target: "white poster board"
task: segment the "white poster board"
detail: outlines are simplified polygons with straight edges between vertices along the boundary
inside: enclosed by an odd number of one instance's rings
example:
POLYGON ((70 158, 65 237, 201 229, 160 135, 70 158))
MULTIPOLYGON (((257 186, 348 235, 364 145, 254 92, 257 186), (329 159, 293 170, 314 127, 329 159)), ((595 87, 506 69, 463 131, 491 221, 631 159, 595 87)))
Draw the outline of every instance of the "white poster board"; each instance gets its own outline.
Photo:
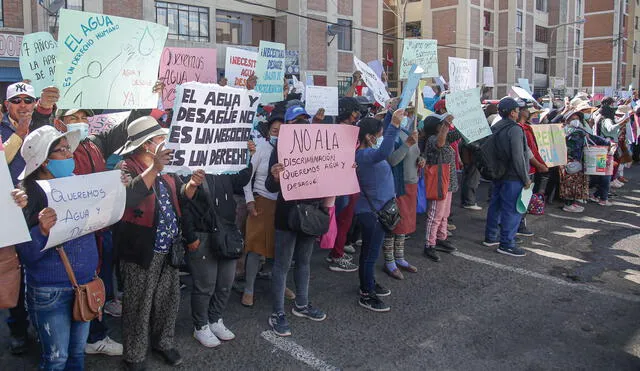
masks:
POLYGON ((390 99, 389 95, 384 84, 374 71, 365 63, 363 62, 354 55, 353 59, 356 71, 360 71, 363 79, 368 88, 370 89, 373 94, 374 98, 380 105, 385 106, 386 102, 390 99))
POLYGON ((493 67, 483 67, 483 84, 487 87, 495 87, 494 80, 494 74, 493 67))
POLYGON ((15 203, 11 193, 14 188, 8 167, 4 151, 2 148, 2 143, 0 143, 0 210, 2 210, 2 221, 0 224, 0 248, 10 246, 32 240, 22 211, 15 203))
POLYGON ((475 88, 477 85, 477 59, 468 59, 449 57, 448 61, 449 73, 449 90, 452 91, 467 90, 475 88))
POLYGON ((314 115, 320 108, 325 108, 325 114, 331 116, 338 116, 338 87, 308 86, 305 91, 305 109, 310 115, 314 115))

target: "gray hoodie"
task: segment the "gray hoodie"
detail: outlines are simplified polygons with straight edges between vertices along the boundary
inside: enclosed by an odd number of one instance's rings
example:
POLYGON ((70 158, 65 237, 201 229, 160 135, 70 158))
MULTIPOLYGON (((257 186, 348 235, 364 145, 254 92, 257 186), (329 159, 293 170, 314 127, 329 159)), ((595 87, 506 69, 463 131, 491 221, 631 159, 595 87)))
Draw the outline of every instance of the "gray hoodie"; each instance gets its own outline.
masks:
POLYGON ((500 150, 505 156, 500 158, 505 162, 507 170, 501 180, 518 180, 525 184, 529 182, 528 170, 529 170, 530 149, 528 147, 523 129, 513 120, 507 118, 503 118, 490 128, 494 134, 503 127, 507 127, 499 135, 496 142, 500 150))

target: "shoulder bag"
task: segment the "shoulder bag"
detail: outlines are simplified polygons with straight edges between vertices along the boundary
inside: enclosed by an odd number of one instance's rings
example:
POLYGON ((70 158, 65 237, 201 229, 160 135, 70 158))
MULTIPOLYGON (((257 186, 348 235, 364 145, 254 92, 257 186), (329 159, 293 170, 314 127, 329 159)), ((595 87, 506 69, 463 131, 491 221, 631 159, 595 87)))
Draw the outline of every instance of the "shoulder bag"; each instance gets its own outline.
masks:
POLYGON ((205 177, 203 183, 203 187, 207 201, 213 217, 213 232, 210 233, 210 247, 218 258, 223 259, 237 259, 241 257, 244 249, 244 241, 241 233, 235 224, 226 221, 222 218, 218 216, 212 200, 207 178, 205 177))
POLYGON ((319 206, 307 203, 302 203, 295 201, 295 205, 290 208, 287 218, 287 224, 292 231, 302 233, 309 236, 314 236, 318 237, 328 232, 330 225, 330 215, 319 206))
POLYGON ((73 288, 75 295, 73 306, 73 321, 88 322, 97 318, 102 321, 102 311, 105 301, 105 289, 103 281, 97 276, 89 283, 82 285, 78 285, 76 278, 64 249, 62 246, 56 248, 60 256, 73 288))
MULTIPOLYGON (((376 210, 366 191, 361 187, 362 192, 370 206, 371 210, 376 214, 378 220, 383 227, 387 232, 392 233, 393 231, 399 223, 401 219, 400 211, 395 196, 386 202, 380 210, 376 210)), ((358 171, 355 172, 358 174, 358 171)))
POLYGON ((19 299, 21 279, 21 267, 19 259, 14 246, 7 246, 9 247, 0 248, 0 309, 7 309, 16 307, 19 299))

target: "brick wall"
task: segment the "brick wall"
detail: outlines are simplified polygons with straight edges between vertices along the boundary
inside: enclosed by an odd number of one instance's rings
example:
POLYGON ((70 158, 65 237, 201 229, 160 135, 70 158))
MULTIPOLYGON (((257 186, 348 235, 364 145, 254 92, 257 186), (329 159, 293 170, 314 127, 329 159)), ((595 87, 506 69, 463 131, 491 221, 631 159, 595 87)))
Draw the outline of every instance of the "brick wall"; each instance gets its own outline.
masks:
POLYGON ((367 63, 370 61, 378 59, 378 52, 380 44, 378 40, 378 35, 370 32, 361 32, 361 57, 364 62, 367 63))
POLYGON ((431 9, 436 8, 448 6, 458 5, 458 0, 432 0, 431 3, 431 9))
POLYGON ((378 2, 373 0, 364 1, 362 2, 361 19, 363 27, 378 28, 378 2))
MULTIPOLYGON (((326 24, 322 22, 307 20, 307 46, 308 51, 307 68, 310 70, 326 70, 327 66, 327 47, 326 24)), ((327 19, 324 17, 314 16, 323 21, 327 19)), ((337 43, 337 40, 333 41, 337 43)))
MULTIPOLYGON (((339 0, 337 6, 338 14, 348 16, 352 16, 353 14, 353 0, 339 0)), ((368 1, 372 1, 374 0, 370 0, 368 1)))
POLYGON ((452 44, 456 42, 455 23, 457 11, 456 9, 446 9, 448 10, 434 11, 432 13, 432 19, 433 39, 437 39, 439 44, 452 44))
POLYGON ((23 4, 23 0, 4 0, 3 3, 4 27, 15 28, 24 28, 23 4))
POLYGON ((143 11, 142 0, 120 0, 118 1, 103 1, 103 13, 109 15, 138 19, 143 19, 143 11))
POLYGON ((326 0, 308 0, 307 3, 307 7, 309 10, 324 11, 326 12, 327 8, 327 5, 326 0))

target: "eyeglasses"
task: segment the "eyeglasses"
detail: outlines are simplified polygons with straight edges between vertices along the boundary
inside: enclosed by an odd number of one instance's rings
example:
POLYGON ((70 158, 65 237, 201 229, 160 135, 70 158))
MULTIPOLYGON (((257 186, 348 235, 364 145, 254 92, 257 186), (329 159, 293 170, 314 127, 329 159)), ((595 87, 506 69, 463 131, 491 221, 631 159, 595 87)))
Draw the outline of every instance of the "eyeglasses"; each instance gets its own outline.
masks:
POLYGON ((51 150, 51 154, 56 153, 64 154, 69 153, 71 153, 71 149, 70 146, 61 146, 61 147, 51 150))
POLYGON ((23 102, 26 104, 31 104, 35 102, 35 99, 30 97, 14 97, 8 100, 8 101, 13 104, 19 104, 23 102))

